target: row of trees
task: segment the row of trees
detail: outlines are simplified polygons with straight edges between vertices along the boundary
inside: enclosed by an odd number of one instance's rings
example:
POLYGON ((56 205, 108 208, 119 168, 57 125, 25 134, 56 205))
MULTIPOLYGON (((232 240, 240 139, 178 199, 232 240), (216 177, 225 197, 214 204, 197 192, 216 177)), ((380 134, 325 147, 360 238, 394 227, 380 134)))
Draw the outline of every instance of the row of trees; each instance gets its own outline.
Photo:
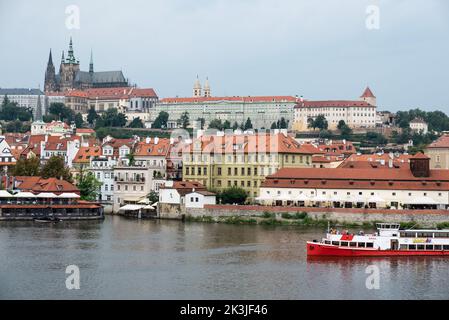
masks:
POLYGON ((449 119, 448 115, 441 111, 433 111, 427 112, 418 108, 405 111, 398 111, 396 114, 396 124, 403 129, 409 128, 409 124, 413 119, 418 118, 422 118, 428 125, 429 131, 435 131, 440 132, 449 130, 449 119))
MULTIPOLYGON (((73 178, 69 168, 66 166, 63 158, 59 156, 51 156, 42 166, 39 157, 34 157, 22 159, 22 158, 18 160, 11 173, 14 176, 40 176, 44 178, 53 178, 62 179, 71 183, 74 183, 73 178)), ((86 200, 96 200, 100 187, 102 183, 96 179, 92 173, 86 173, 82 168, 78 179, 77 186, 80 190, 81 199, 86 200)))
POLYGON ((19 120, 20 121, 28 121, 32 120, 33 116, 31 108, 25 108, 21 107, 15 102, 10 101, 10 100, 6 94, 0 107, 0 120, 9 121, 19 120))

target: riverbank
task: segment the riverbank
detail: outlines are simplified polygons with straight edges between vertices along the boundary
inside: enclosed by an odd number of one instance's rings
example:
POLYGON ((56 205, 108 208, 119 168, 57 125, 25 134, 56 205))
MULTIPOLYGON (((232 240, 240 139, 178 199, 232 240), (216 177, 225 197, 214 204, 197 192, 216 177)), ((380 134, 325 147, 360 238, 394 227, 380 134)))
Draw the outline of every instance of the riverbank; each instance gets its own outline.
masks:
MULTIPOLYGON (((188 222, 216 223, 232 224, 237 225, 259 225, 282 226, 324 227, 324 228, 329 225, 335 227, 368 229, 375 228, 376 223, 383 222, 386 221, 357 222, 353 222, 325 219, 310 218, 306 212, 302 212, 294 214, 285 213, 281 214, 276 214, 267 212, 261 216, 228 216, 224 217, 214 216, 186 216, 185 221, 188 222)), ((419 228, 430 227, 427 225, 423 225, 416 222, 403 221, 399 224, 404 228, 419 228)), ((449 222, 442 222, 432 226, 440 229, 449 228, 449 222)))
POLYGON ((291 225, 318 226, 328 225, 328 222, 335 225, 361 227, 372 226, 378 222, 392 222, 399 223, 405 227, 417 226, 421 227, 438 228, 449 227, 449 210, 394 210, 388 209, 338 208, 296 207, 283 207, 248 205, 241 206, 233 205, 206 205, 201 209, 196 209, 190 208, 175 212, 172 211, 167 214, 164 210, 161 210, 160 218, 183 218, 188 221, 209 222, 239 224, 291 225))

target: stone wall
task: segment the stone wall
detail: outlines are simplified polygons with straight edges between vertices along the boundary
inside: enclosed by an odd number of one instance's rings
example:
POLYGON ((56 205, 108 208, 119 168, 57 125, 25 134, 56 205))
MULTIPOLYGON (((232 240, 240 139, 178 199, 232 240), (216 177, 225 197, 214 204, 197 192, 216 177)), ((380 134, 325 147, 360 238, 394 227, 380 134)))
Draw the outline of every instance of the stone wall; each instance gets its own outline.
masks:
POLYGON ((267 212, 279 214, 279 216, 283 213, 307 212, 308 217, 316 219, 336 220, 341 222, 358 223, 379 221, 390 222, 415 222, 422 225, 433 227, 442 222, 449 222, 449 210, 399 210, 377 209, 351 209, 296 207, 253 206, 217 205, 206 205, 204 209, 184 209, 186 216, 197 217, 206 216, 215 217, 238 216, 253 216, 262 215, 267 212))

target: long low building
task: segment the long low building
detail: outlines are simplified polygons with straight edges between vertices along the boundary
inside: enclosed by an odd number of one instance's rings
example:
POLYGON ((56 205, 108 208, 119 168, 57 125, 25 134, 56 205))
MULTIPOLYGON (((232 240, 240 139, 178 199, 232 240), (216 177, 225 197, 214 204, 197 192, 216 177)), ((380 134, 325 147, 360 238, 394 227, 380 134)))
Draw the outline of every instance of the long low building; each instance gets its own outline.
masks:
POLYGON ((272 175, 268 176, 260 188, 260 195, 256 200, 263 204, 272 205, 280 205, 328 207, 342 208, 385 208, 408 209, 449 209, 449 170, 430 170, 429 165, 429 158, 421 153, 410 158, 410 166, 375 167, 367 168, 353 168, 349 167, 343 168, 285 168, 272 175))

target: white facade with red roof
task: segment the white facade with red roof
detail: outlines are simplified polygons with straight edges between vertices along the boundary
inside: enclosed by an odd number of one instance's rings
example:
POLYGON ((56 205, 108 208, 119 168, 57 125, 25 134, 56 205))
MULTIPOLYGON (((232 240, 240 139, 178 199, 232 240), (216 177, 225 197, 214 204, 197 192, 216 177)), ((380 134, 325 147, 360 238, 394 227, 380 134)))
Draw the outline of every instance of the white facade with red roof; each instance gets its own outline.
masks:
POLYGON ((430 158, 430 165, 431 169, 449 169, 449 133, 446 133, 426 147, 425 152, 430 158))
POLYGON ((284 117, 290 128, 293 119, 294 107, 297 102, 297 98, 293 96, 250 96, 218 97, 211 97, 197 96, 199 97, 167 98, 161 99, 150 112, 153 122, 160 112, 164 111, 169 113, 169 127, 174 128, 178 127, 181 117, 184 112, 188 112, 191 127, 197 127, 196 121, 202 117, 205 121, 206 128, 210 122, 215 119, 219 119, 223 122, 227 120, 232 126, 235 122, 239 125, 244 124, 249 117, 254 128, 259 129, 263 128, 270 129, 272 124, 284 117))
POLYGON ((319 101, 305 100, 299 101, 294 110, 294 121, 293 128, 298 131, 308 131, 313 129, 308 127, 310 119, 315 119, 320 115, 324 115, 328 123, 328 128, 331 130, 336 130, 340 120, 343 120, 351 128, 374 128, 376 125, 376 97, 373 95, 371 90, 367 87, 365 91, 362 95, 359 100, 337 100, 319 101))

